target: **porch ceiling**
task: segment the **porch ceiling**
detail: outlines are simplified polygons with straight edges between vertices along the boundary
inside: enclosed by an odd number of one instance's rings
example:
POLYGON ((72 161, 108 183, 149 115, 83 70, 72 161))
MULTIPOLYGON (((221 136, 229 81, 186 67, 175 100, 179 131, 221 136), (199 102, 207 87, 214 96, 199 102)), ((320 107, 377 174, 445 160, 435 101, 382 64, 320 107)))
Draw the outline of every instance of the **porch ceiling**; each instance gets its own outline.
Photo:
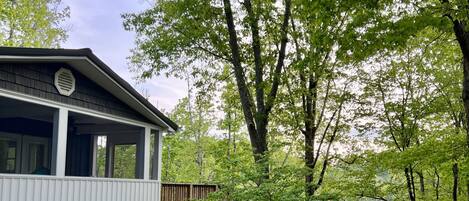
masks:
MULTIPOLYGON (((140 133, 141 127, 134 126, 121 123, 106 119, 100 118, 78 113, 70 112, 69 115, 69 128, 74 129, 77 134, 107 135, 108 134, 136 134, 140 133)), ((55 110, 56 109, 30 103, 7 98, 0 97, 0 120, 13 119, 28 119, 51 123, 53 122, 53 115, 55 110)))
POLYGON ((43 121, 48 122, 52 122, 54 110, 55 109, 47 107, 16 100, 0 97, 0 107, 1 105, 0 114, 0 119, 9 118, 24 118, 43 121))
POLYGON ((96 135, 129 134, 139 134, 142 128, 140 127, 124 124, 105 119, 99 118, 77 113, 71 112, 69 114, 69 127, 73 128, 77 134, 89 134, 96 135))

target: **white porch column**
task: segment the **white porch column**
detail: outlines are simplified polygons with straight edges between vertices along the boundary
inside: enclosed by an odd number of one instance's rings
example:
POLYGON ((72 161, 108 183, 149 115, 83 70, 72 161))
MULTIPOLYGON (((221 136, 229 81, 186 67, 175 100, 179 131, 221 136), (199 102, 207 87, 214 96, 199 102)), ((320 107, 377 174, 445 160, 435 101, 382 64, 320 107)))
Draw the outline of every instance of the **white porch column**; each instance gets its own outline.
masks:
POLYGON ((150 178, 150 161, 151 157, 150 157, 151 135, 151 129, 147 127, 144 130, 144 164, 143 173, 144 171, 143 177, 145 180, 149 180, 150 178))
POLYGON ((154 133, 154 138, 152 138, 154 144, 153 149, 152 158, 151 163, 152 161, 151 168, 151 179, 154 180, 161 180, 162 159, 162 152, 163 148, 162 144, 163 136, 163 131, 159 130, 156 130, 152 133, 154 133))
POLYGON ((51 174, 61 177, 65 176, 66 157, 67 139, 68 115, 68 109, 60 108, 54 112, 53 132, 52 143, 52 149, 51 170, 51 174))
POLYGON ((137 178, 145 179, 146 180, 150 179, 150 139, 151 129, 147 127, 143 128, 142 129, 138 139, 137 146, 137 163, 136 168, 137 178))
POLYGON ((91 158, 92 160, 91 164, 92 169, 91 176, 93 177, 97 177, 98 175, 97 166, 97 162, 98 144, 98 137, 100 136, 92 136, 92 154, 91 158))
POLYGON ((156 172, 156 180, 160 180, 161 181, 162 160, 163 146, 163 132, 164 131, 160 130, 156 132, 155 137, 154 152, 154 156, 156 172))

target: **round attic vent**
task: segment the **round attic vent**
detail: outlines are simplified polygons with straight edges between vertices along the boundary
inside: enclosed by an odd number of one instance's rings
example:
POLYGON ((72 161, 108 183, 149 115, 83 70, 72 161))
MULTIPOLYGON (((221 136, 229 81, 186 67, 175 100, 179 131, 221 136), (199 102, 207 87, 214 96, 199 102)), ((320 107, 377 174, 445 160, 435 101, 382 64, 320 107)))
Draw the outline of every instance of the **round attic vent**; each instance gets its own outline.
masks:
POLYGON ((69 96, 74 92, 75 88, 75 79, 71 71, 67 69, 63 68, 60 68, 55 74, 55 80, 54 82, 55 86, 60 94, 65 96, 69 96))

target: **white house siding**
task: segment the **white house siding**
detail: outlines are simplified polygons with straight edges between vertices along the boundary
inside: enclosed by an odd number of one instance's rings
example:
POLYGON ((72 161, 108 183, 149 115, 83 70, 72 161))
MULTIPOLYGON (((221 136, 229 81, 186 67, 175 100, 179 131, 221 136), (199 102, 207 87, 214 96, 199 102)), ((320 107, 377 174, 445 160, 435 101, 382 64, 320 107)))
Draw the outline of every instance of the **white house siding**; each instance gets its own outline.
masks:
POLYGON ((5 201, 160 201, 160 195, 159 189, 160 181, 150 180, 111 179, 103 178, 69 177, 42 176, 28 175, 12 175, 0 174, 0 200, 5 201))

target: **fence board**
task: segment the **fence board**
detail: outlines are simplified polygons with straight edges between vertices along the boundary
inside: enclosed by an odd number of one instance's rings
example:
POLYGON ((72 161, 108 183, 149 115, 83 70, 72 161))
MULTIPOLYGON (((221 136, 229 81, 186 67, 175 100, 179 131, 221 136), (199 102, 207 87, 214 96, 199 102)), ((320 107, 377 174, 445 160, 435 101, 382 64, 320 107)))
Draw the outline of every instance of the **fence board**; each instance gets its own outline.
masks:
POLYGON ((161 201, 183 201, 198 200, 208 198, 209 194, 217 191, 217 185, 195 184, 172 183, 162 183, 161 190, 161 201))

